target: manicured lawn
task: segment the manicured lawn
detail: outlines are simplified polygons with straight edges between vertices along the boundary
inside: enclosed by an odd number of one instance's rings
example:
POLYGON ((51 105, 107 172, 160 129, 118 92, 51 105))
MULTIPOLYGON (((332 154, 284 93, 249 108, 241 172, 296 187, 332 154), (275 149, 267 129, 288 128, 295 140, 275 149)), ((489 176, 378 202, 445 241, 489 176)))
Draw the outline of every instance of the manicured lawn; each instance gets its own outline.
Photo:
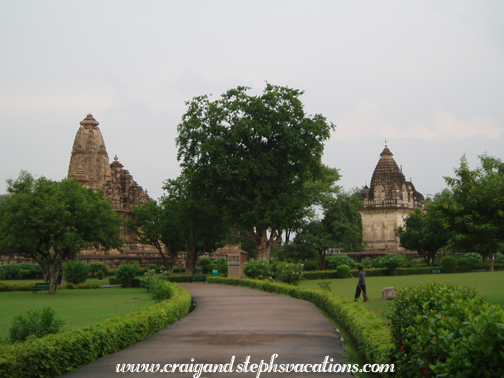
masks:
MULTIPOLYGON (((46 290, 34 294, 30 291, 8 292, 0 292, 0 338, 8 337, 8 330, 14 317, 29 310, 42 309, 45 305, 53 308, 58 316, 66 321, 64 330, 88 326, 114 316, 121 315, 135 310, 141 307, 155 303, 150 293, 144 288, 119 288, 95 289, 60 290, 54 295, 48 295, 46 290)), ((3 281, 13 283, 17 281, 3 281)), ((32 279, 26 282, 33 282, 32 279)))
MULTIPOLYGON (((495 272, 474 272, 468 273, 446 274, 415 275, 403 276, 366 277, 366 287, 370 302, 359 302, 364 306, 380 315, 385 320, 384 313, 389 311, 389 305, 391 301, 380 300, 381 292, 385 287, 394 287, 397 289, 410 284, 434 282, 441 282, 461 286, 465 286, 476 289, 480 295, 484 296, 489 301, 493 303, 498 303, 504 306, 504 271, 499 271, 495 272)), ((347 279, 315 280, 304 280, 299 283, 300 287, 316 289, 321 289, 316 282, 325 281, 331 281, 331 289, 334 294, 353 300, 356 286, 356 281, 351 278, 347 279)), ((360 300, 363 301, 362 294, 360 300)))

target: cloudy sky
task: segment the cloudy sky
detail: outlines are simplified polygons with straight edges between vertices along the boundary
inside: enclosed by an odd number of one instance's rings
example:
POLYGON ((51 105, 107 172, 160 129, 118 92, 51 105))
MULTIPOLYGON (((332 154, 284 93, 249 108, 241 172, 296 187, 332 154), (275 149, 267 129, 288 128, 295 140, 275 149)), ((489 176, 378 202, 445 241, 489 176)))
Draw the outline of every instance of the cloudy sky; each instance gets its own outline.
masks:
POLYGON ((504 159, 504 2, 500 1, 259 1, 107 1, 46 1, 0 0, 0 193, 5 192, 5 179, 17 176, 21 169, 57 180, 66 177, 73 141, 81 120, 91 112, 99 122, 110 159, 115 155, 154 199, 162 195, 162 182, 179 174, 175 142, 177 125, 186 108, 184 102, 195 96, 212 93, 215 97, 238 85, 250 86, 252 95, 261 93, 265 81, 304 90, 303 100, 307 114, 321 113, 338 127, 325 147, 324 164, 341 169, 341 186, 347 189, 368 184, 386 140, 404 173, 424 195, 436 193, 446 187, 442 176, 451 175, 464 152, 473 167, 479 155, 487 153, 504 159))

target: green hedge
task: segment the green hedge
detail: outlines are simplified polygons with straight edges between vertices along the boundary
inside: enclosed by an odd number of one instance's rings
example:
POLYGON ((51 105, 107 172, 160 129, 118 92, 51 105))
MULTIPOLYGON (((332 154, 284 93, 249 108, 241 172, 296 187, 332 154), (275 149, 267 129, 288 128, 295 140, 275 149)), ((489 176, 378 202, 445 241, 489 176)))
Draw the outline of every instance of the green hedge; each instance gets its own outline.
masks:
POLYGON ((42 378, 58 376, 77 368, 93 362, 99 358, 126 348, 150 336, 187 315, 191 305, 191 297, 188 291, 178 285, 174 285, 174 295, 172 299, 142 308, 135 312, 125 315, 112 318, 92 326, 55 335, 49 335, 39 339, 29 340, 23 343, 0 347, 0 376, 4 378, 27 378, 38 377, 42 378))
MULTIPOLYGON (((0 283, 0 292, 13 291, 31 291, 36 282, 21 284, 12 284, 0 283)), ((89 284, 85 283, 77 284, 72 284, 68 283, 63 286, 57 286, 57 290, 72 289, 95 289, 100 288, 101 284, 89 284)))
POLYGON ((171 282, 191 282, 191 276, 189 275, 179 275, 175 276, 171 276, 167 277, 167 280, 171 282))
MULTIPOLYGON (((326 270, 324 271, 315 271, 303 272, 303 279, 311 280, 316 279, 326 279, 339 278, 337 270, 326 270)), ((389 275, 389 271, 386 269, 365 269, 366 277, 378 276, 382 276, 389 275)), ((349 273, 355 277, 359 276, 358 275, 358 269, 351 269, 349 273)))
MULTIPOLYGON (((309 280, 322 279, 328 279, 339 278, 337 270, 327 270, 325 271, 315 271, 303 272, 303 279, 309 280)), ((445 273, 441 268, 423 267, 416 267, 412 268, 397 268, 396 271, 398 275, 408 275, 427 274, 431 274, 433 269, 438 269, 445 273)), ((366 277, 381 276, 390 276, 388 269, 365 269, 366 277)), ((470 268, 465 266, 456 266, 455 273, 465 273, 470 271, 470 268)), ((494 270, 504 270, 504 264, 494 264, 494 270)), ((354 269, 350 270, 350 272, 354 277, 358 276, 358 270, 354 269)))
POLYGON ((246 287, 274 293, 287 295, 296 298, 309 301, 327 313, 330 317, 343 325, 351 334, 357 342, 360 351, 367 361, 371 361, 374 363, 386 363, 388 354, 394 345, 390 342, 391 336, 390 332, 378 316, 359 305, 345 298, 337 296, 331 293, 317 290, 307 289, 302 289, 292 285, 264 281, 251 279, 227 278, 221 277, 208 277, 206 282, 246 287))

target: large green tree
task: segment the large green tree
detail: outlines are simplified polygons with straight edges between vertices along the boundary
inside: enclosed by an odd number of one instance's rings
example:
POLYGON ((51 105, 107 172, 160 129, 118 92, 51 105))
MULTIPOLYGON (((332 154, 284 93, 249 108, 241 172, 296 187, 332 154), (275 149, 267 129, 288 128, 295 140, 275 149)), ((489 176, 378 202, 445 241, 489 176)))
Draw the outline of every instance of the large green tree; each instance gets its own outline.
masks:
POLYGON ((491 262, 491 270, 493 270, 493 258, 497 252, 504 250, 504 164, 500 159, 482 154, 479 166, 471 171, 465 156, 462 157, 460 167, 455 170, 455 177, 444 177, 450 189, 451 196, 447 197, 442 206, 443 222, 453 233, 449 244, 459 250, 478 252, 484 258, 489 257, 491 262))
POLYGON ((406 218, 405 225, 397 229, 397 234, 400 240, 401 246, 412 251, 417 251, 420 256, 424 258, 428 266, 433 266, 437 252, 446 245, 452 236, 452 234, 446 225, 442 220, 443 217, 442 212, 443 207, 450 195, 447 190, 435 196, 433 200, 427 203, 425 212, 418 208, 406 218))
POLYGON ((183 169, 191 171, 195 185, 212 194, 213 200, 231 216, 237 229, 246 230, 256 245, 259 258, 269 259, 271 249, 282 241, 282 233, 290 229, 306 216, 313 202, 313 193, 305 183, 319 181, 326 173, 321 162, 324 144, 334 126, 327 123, 325 117, 319 114, 312 116, 305 114, 302 103, 299 98, 303 92, 295 89, 267 84, 262 94, 254 97, 246 93, 249 88, 239 87, 228 91, 215 101, 210 101, 208 96, 200 96, 187 103, 188 109, 178 127, 179 134, 177 138, 178 156, 183 169))
POLYGON ((205 191, 199 191, 194 188, 196 181, 190 179, 188 171, 184 171, 176 180, 166 180, 164 187, 167 193, 162 201, 163 206, 166 210, 166 216, 170 216, 174 231, 185 246, 186 254, 185 266, 187 275, 195 272, 198 254, 205 252, 211 252, 224 245, 230 236, 230 229, 228 219, 225 212, 221 209, 205 195, 205 191))
POLYGON ((167 266, 172 274, 173 268, 176 263, 178 251, 183 249, 181 234, 175 217, 173 213, 177 210, 173 208, 173 201, 169 201, 166 197, 161 197, 159 204, 153 200, 135 206, 132 211, 132 219, 128 220, 127 225, 128 229, 134 233, 136 241, 141 244, 152 245, 157 249, 161 256, 163 265, 167 266))
POLYGON ((21 254, 31 258, 41 265, 45 276, 50 280, 49 294, 56 293, 56 282, 63 263, 76 257, 80 250, 91 247, 108 249, 119 247, 124 243, 120 236, 121 217, 114 210, 102 191, 97 192, 83 187, 74 180, 66 179, 59 182, 49 180, 43 177, 36 180, 30 175, 23 172, 17 180, 8 182, 8 192, 12 194, 6 199, 0 209, 0 250, 4 253, 12 253, 21 254))
POLYGON ((313 220, 305 224, 296 235, 293 243, 305 247, 309 246, 318 251, 321 267, 321 269, 325 270, 325 256, 329 248, 333 248, 340 247, 347 251, 358 251, 362 250, 362 223, 360 215, 358 211, 362 204, 359 190, 355 190, 351 192, 341 192, 330 200, 328 196, 323 202, 324 210, 324 216, 322 220, 313 220))

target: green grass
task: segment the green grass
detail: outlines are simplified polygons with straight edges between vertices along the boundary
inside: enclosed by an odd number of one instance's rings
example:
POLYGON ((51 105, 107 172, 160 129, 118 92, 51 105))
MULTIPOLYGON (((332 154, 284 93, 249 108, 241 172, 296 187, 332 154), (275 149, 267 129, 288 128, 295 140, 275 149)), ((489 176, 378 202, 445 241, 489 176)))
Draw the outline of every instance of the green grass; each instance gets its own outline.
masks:
MULTIPOLYGON (((58 290, 56 295, 48 295, 46 291, 34 293, 28 291, 10 292, 0 292, 0 338, 6 338, 14 316, 24 313, 29 310, 38 309, 48 306, 54 309, 58 317, 67 321, 62 331, 88 326, 112 317, 130 312, 147 305, 154 304, 155 302, 145 288, 108 288, 101 289, 58 290), (139 302, 126 302, 134 300, 139 302)), ((20 279, 16 281, 3 281, 13 283, 21 283, 20 279)), ((28 283, 34 280, 27 280, 28 283)), ((88 283, 94 279, 87 281, 88 283)))
MULTIPOLYGON (((504 271, 498 271, 494 272, 478 272, 451 274, 440 274, 420 275, 398 276, 366 277, 366 289, 370 301, 364 303, 361 295, 360 304, 375 312, 384 320, 386 319, 384 314, 389 311, 391 301, 381 300, 381 291, 386 287, 394 287, 397 289, 410 284, 434 282, 440 282, 449 284, 474 288, 490 302, 500 304, 504 307, 504 271)), ((299 287, 315 289, 321 289, 316 282, 325 281, 330 281, 332 293, 353 300, 356 286, 356 281, 351 278, 346 279, 314 280, 304 280, 299 283, 299 287)))

